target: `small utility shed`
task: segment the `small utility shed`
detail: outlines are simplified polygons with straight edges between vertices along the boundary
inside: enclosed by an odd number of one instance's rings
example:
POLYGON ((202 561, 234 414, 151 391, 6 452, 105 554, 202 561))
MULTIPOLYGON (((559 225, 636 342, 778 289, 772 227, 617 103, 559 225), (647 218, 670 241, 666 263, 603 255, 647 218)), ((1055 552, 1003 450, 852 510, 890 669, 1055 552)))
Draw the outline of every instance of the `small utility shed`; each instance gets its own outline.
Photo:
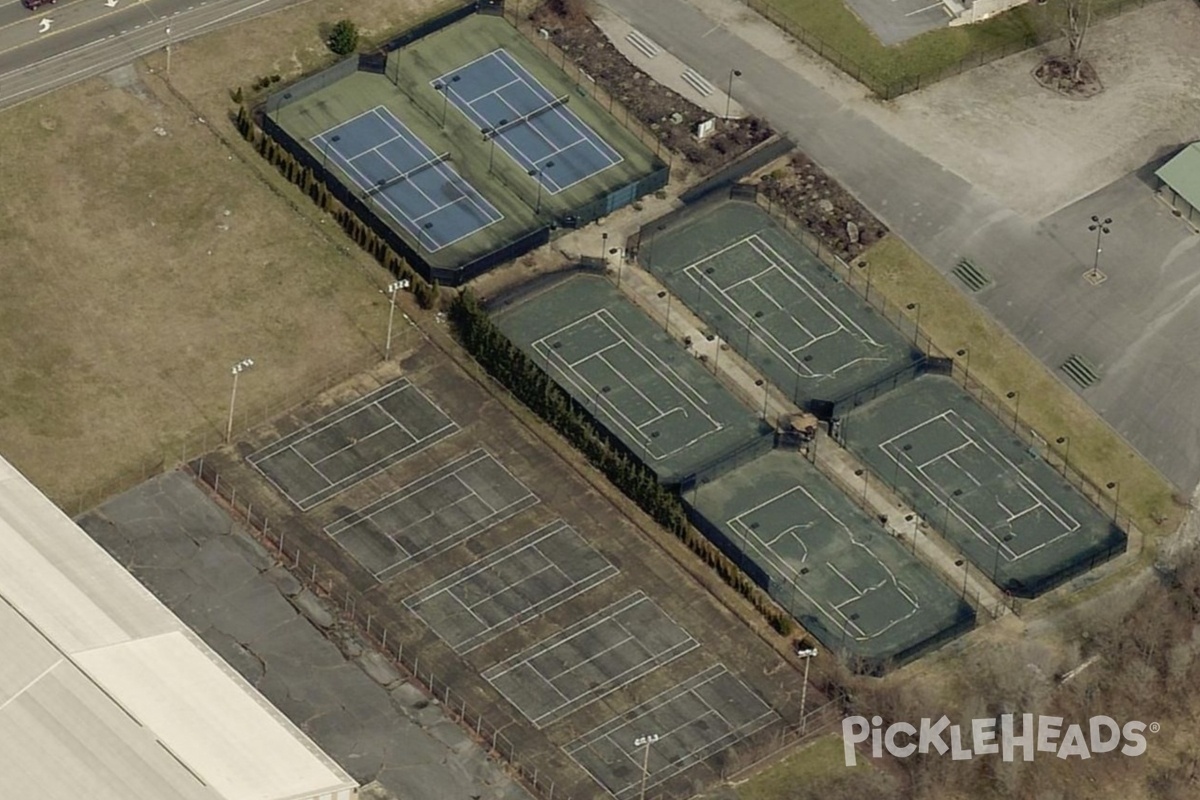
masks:
POLYGON ((1187 146, 1182 151, 1155 172, 1161 183, 1159 193, 1178 214, 1193 224, 1200 224, 1200 140, 1187 146))

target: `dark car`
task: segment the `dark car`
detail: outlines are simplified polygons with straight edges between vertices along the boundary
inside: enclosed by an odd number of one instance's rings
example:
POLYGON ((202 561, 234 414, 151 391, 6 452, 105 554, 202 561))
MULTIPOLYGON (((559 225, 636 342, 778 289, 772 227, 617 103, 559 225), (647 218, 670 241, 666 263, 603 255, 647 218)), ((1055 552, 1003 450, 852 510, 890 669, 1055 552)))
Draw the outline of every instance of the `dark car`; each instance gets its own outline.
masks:
POLYGON ((30 10, 35 10, 44 5, 50 4, 50 5, 54 4, 57 0, 23 0, 23 5, 30 10))

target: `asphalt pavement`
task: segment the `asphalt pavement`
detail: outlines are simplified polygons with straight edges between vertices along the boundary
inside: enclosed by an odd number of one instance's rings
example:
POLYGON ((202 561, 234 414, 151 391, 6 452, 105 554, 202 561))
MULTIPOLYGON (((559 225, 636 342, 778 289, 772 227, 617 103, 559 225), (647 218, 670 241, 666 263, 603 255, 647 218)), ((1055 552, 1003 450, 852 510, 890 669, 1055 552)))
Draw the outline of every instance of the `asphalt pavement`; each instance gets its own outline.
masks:
POLYGON ((1200 342, 1200 328, 1193 323, 1200 310, 1200 254, 1179 222, 1156 213, 1152 189, 1132 176, 1104 190, 1114 197, 1086 199, 1044 220, 1029 220, 901 141, 784 62, 797 45, 748 10, 735 16, 710 0, 601 0, 602 4, 701 73, 716 76, 742 71, 732 88, 735 100, 785 133, 905 241, 945 274, 965 255, 987 269, 996 286, 973 298, 1062 379, 1061 362, 1071 354, 1085 355, 1102 369, 1102 381, 1087 390, 1068 382, 1100 415, 1178 486, 1190 493, 1200 479, 1200 408, 1192 398, 1200 395, 1200 361, 1190 356, 1200 342), (1112 236, 1105 253, 1113 260, 1109 280, 1095 288, 1080 278, 1094 261, 1094 241, 1079 224, 1111 199, 1127 211, 1123 237, 1112 236))
POLYGON ((184 472, 173 472, 157 477, 111 500, 77 520, 86 531, 248 681, 363 785, 378 784, 394 797, 416 800, 456 798, 483 800, 529 800, 529 795, 432 699, 402 677, 281 567, 184 472))
POLYGON ((60 87, 91 77, 131 62, 148 53, 219 28, 291 5, 304 0, 85 0, 63 0, 30 12, 18 0, 0 4, 0 109, 23 102, 60 87))

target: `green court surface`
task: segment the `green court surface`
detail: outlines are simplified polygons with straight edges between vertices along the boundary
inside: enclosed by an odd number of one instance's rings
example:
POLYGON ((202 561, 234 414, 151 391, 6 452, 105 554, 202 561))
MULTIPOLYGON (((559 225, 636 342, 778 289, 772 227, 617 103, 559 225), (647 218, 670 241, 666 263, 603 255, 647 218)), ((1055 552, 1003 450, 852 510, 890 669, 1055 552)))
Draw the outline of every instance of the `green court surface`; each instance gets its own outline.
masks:
POLYGON ((699 527, 826 647, 876 666, 910 660, 974 625, 974 612, 956 590, 943 582, 799 454, 778 449, 684 494, 699 527))
POLYGON ((912 507, 1001 588, 1023 598, 1037 595, 1125 550, 1127 536, 1112 523, 1113 514, 1099 511, 1036 452, 1031 450, 1004 425, 947 377, 925 376, 857 409, 843 419, 844 442, 885 482, 895 485, 912 507))
POLYGON ((837 400, 873 383, 920 357, 908 340, 759 207, 745 201, 727 200, 689 213, 643 235, 638 259, 669 286, 674 294, 700 316, 710 328, 799 405, 811 400, 837 400))
MULTIPOLYGON (((339 135, 339 126, 378 110, 383 120, 398 119, 408 131, 399 131, 401 141, 413 141, 418 151, 410 164, 396 166, 398 186, 388 186, 394 192, 419 181, 399 177, 425 156, 444 157, 441 172, 453 171, 503 217, 459 239, 444 235, 437 243, 453 242, 434 251, 384 212, 381 217, 421 250, 431 265, 449 270, 516 240, 592 202, 655 172, 662 165, 636 136, 627 130, 502 17, 475 14, 389 54, 384 73, 357 70, 314 90, 309 84, 282 95, 280 108, 271 112, 272 118, 358 194, 365 178, 371 184, 397 152, 409 152, 388 140, 386 130, 371 141, 365 124, 353 132, 366 143, 350 145, 350 136, 339 135), (435 87, 439 78, 498 50, 555 98, 569 96, 565 109, 590 129, 589 135, 613 148, 620 160, 561 190, 506 153, 507 139, 485 138, 478 122, 455 106, 464 99, 435 87), (355 176, 346 165, 374 167, 355 176)), ((428 191, 412 205, 441 210, 459 203, 462 192, 447 188, 445 196, 428 191)), ((504 135, 513 141, 536 134, 518 124, 504 135)), ((382 212, 390 211, 384 197, 370 198, 382 212)), ((424 175, 426 185, 437 180, 424 175)), ((515 123, 526 114, 513 114, 515 123)))
POLYGON ((772 432, 721 385, 701 364, 601 277, 578 274, 501 312, 495 320, 501 329, 611 432, 650 466, 664 483, 675 483, 734 454, 741 458, 772 448, 772 432))

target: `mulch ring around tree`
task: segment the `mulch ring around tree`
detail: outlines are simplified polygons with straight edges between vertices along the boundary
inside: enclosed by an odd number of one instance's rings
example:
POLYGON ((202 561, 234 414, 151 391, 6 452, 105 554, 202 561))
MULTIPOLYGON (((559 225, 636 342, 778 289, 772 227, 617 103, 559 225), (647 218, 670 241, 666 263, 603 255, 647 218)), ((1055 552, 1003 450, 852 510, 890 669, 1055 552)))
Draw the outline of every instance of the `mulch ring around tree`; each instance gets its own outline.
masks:
POLYGON ((1033 71, 1033 76, 1038 83, 1046 88, 1073 99, 1088 99, 1102 92, 1103 86, 1095 70, 1089 62, 1081 61, 1077 67, 1065 58, 1058 56, 1045 58, 1033 71))

